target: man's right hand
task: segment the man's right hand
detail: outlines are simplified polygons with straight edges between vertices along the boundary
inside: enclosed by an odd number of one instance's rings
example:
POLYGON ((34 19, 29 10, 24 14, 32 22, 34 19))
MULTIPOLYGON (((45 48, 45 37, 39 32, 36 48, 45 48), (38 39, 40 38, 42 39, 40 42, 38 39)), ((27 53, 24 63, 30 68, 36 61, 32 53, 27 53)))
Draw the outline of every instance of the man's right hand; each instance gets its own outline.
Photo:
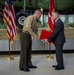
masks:
POLYGON ((44 40, 40 40, 43 42, 48 42, 48 39, 42 39, 44 40))
POLYGON ((48 42, 48 39, 44 39, 45 42, 48 42))

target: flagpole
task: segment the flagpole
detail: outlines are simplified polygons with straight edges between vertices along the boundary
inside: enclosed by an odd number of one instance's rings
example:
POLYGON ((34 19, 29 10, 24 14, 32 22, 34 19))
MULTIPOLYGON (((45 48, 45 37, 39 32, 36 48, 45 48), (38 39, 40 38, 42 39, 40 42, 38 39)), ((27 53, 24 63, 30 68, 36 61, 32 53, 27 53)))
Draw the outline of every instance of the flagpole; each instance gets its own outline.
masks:
POLYGON ((55 58, 52 56, 51 55, 51 43, 48 42, 47 45, 48 45, 49 55, 45 58, 49 60, 51 60, 55 58))
POLYGON ((16 30, 15 19, 15 15, 14 8, 12 2, 12 0, 6 0, 5 2, 4 15, 3 17, 4 21, 7 25, 7 32, 8 36, 9 40, 8 38, 9 43, 9 56, 10 57, 6 58, 6 60, 11 61, 15 59, 11 57, 11 53, 10 52, 11 52, 11 48, 12 44, 11 43, 11 38, 13 42, 13 39, 16 34, 16 30))
POLYGON ((6 58, 7 61, 11 61, 15 59, 12 57, 11 56, 11 52, 10 54, 11 48, 10 39, 8 40, 9 42, 9 57, 6 58))
MULTIPOLYGON (((50 0, 50 4, 49 8, 50 6, 49 10, 48 14, 49 12, 48 17, 48 23, 51 33, 54 29, 54 24, 52 20, 52 13, 54 9, 54 0, 50 0)), ((48 43, 49 54, 50 55, 45 58, 52 60, 50 59, 53 59, 53 55, 52 57, 50 52, 51 48, 51 42, 50 44, 48 43)))
MULTIPOLYGON (((11 57, 10 48, 11 50, 10 46, 11 47, 10 41, 10 37, 8 40, 9 42, 9 57, 6 58, 7 61, 11 61, 15 59, 11 57)), ((9 18, 10 11, 9 13, 10 10, 9 5, 10 4, 9 0, 8 1, 8 10, 9 14, 8 15, 8 20, 9 18)), ((10 21, 10 20, 9 19, 9 21, 10 21)))

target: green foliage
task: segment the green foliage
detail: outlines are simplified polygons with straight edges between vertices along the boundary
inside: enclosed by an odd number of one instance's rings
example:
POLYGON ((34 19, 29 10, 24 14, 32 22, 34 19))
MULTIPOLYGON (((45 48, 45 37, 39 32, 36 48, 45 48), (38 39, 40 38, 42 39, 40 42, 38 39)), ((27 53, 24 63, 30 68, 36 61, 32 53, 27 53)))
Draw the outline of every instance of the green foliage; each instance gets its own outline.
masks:
POLYGON ((17 33, 20 35, 22 33, 22 29, 19 27, 17 27, 17 33))
POLYGON ((7 27, 5 23, 0 23, 0 29, 6 29, 7 27))
MULTIPOLYGON (((73 8, 74 6, 74 0, 54 0, 55 9, 61 12, 67 11, 73 8)), ((50 3, 50 0, 32 0, 32 4, 30 6, 29 0, 26 0, 26 4, 26 8, 29 8, 29 10, 32 10, 32 7, 34 9, 39 8, 43 8, 45 12, 47 10, 48 11, 50 3)), ((23 9, 24 2, 25 0, 19 0, 21 1, 13 0, 13 4, 16 10, 17 8, 21 10, 23 9)), ((2 8, 4 6, 5 2, 5 0, 1 0, 0 5, 2 8)))
POLYGON ((70 23, 64 22, 64 26, 67 27, 74 27, 74 22, 72 23, 70 23))
POLYGON ((70 27, 74 27, 74 22, 72 23, 69 24, 70 27))
POLYGON ((43 24, 39 23, 38 24, 38 28, 42 28, 47 27, 47 23, 44 22, 43 24))

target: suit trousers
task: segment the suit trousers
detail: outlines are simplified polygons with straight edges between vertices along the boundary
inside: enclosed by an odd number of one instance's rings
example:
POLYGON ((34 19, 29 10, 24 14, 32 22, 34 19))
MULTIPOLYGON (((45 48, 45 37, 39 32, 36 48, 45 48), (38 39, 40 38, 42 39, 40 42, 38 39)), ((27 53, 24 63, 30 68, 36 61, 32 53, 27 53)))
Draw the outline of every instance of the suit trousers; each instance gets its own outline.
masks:
POLYGON ((20 59, 19 68, 22 69, 26 68, 28 66, 32 66, 31 57, 31 53, 32 47, 31 49, 32 45, 32 42, 31 35, 26 33, 22 32, 20 38, 21 49, 20 54, 20 59))
POLYGON ((58 67, 63 67, 64 66, 63 61, 63 53, 62 55, 63 48, 63 44, 57 44, 55 48, 57 49, 55 51, 56 55, 56 59, 58 67))

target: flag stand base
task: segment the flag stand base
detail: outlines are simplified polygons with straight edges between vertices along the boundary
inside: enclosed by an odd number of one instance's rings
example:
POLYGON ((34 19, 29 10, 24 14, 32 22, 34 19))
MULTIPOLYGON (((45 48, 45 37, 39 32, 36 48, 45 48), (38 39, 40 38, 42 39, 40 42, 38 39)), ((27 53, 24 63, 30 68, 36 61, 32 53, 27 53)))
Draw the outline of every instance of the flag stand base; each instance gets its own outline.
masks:
POLYGON ((45 58, 49 60, 55 59, 54 58, 54 57, 50 55, 45 58))
POLYGON ((14 59, 14 58, 10 56, 5 59, 8 61, 13 61, 14 59))
POLYGON ((11 57, 10 49, 11 45, 10 47, 11 43, 10 45, 10 38, 9 40, 9 56, 5 59, 8 61, 13 61, 14 59, 15 58, 11 57))

